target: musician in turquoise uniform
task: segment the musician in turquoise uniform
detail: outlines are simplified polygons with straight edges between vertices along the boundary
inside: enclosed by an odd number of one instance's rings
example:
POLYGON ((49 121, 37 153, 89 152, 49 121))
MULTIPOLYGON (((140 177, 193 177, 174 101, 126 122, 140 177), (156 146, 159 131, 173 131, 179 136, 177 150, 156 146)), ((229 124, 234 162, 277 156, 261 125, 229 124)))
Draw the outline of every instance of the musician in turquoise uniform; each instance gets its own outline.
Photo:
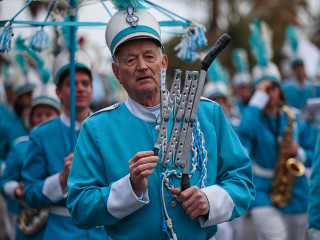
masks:
POLYGON ((280 106, 286 103, 281 91, 280 84, 280 75, 274 64, 270 63, 264 70, 261 70, 260 77, 256 76, 256 90, 242 118, 238 131, 242 143, 247 150, 252 161, 253 175, 254 182, 256 189, 256 198, 251 207, 250 213, 257 228, 259 239, 304 239, 307 222, 306 211, 306 207, 308 187, 308 181, 305 174, 296 177, 293 186, 292 195, 288 203, 284 206, 276 206, 269 195, 274 176, 274 171, 278 158, 279 152, 284 150, 286 159, 293 157, 302 164, 311 160, 313 154, 312 150, 303 149, 299 144, 299 125, 295 116, 293 125, 291 127, 292 135, 289 140, 284 136, 284 129, 287 127, 289 120, 288 114, 280 106), (286 149, 281 151, 281 147, 286 149))
POLYGON ((308 207, 308 215, 309 223, 308 227, 309 239, 311 240, 315 240, 320 238, 320 201, 320 189, 319 185, 320 181, 320 128, 319 126, 317 133, 317 139, 315 151, 313 160, 312 165, 312 170, 310 184, 310 189, 308 207))
POLYGON ((30 108, 32 96, 32 92, 36 86, 36 83, 39 77, 30 73, 26 75, 20 70, 18 64, 15 69, 16 74, 14 76, 15 78, 13 84, 14 96, 14 114, 10 117, 10 121, 5 121, 1 122, 0 127, 0 156, 1 160, 4 160, 16 138, 22 136, 27 135, 30 125, 29 127, 28 111, 30 108))
MULTIPOLYGON (((56 58, 53 67, 53 79, 57 86, 56 92, 62 104, 62 114, 58 117, 41 125, 31 131, 29 147, 23 167, 22 172, 22 176, 25 186, 24 201, 32 208, 37 208, 47 206, 49 207, 49 213, 44 239, 106 239, 106 235, 102 228, 98 226, 87 230, 78 229, 73 223, 69 213, 66 207, 66 198, 68 194, 66 185, 69 172, 73 157, 73 144, 70 140, 71 133, 70 122, 70 78, 69 74, 70 64, 70 56, 68 50, 63 50, 56 58)), ((76 51, 75 56, 75 64, 76 68, 75 77, 75 106, 76 110, 74 139, 76 140, 82 123, 90 114, 90 109, 89 107, 92 96, 92 82, 90 66, 90 61, 86 53, 82 51, 76 51)))
POLYGON ((234 96, 233 103, 237 109, 238 111, 238 115, 242 116, 246 107, 247 107, 250 100, 252 96, 253 92, 252 82, 252 78, 249 72, 249 65, 247 57, 247 54, 245 50, 240 48, 238 48, 233 50, 232 55, 233 59, 233 63, 236 69, 236 72, 232 78, 232 83, 231 85, 233 90, 234 96))
MULTIPOLYGON (((197 116, 198 120, 194 132, 195 140, 193 141, 192 158, 190 165, 190 181, 191 187, 181 192, 180 185, 181 169, 162 168, 159 158, 152 151, 160 129, 160 68, 165 69, 168 63, 167 56, 163 54, 159 25, 155 18, 146 10, 129 7, 114 14, 108 24, 106 31, 106 41, 114 59, 112 66, 115 75, 129 95, 126 101, 112 106, 95 113, 84 122, 77 143, 68 181, 68 194, 67 205, 75 224, 83 229, 103 225, 110 239, 212 239, 217 231, 217 224, 231 220, 244 214, 254 198, 254 187, 251 181, 251 171, 250 160, 225 117, 221 108, 218 104, 206 99, 201 100, 197 116)), ((172 115, 168 127, 172 126, 172 115)))
POLYGON ((298 109, 301 109, 306 101, 311 98, 316 98, 320 97, 320 84, 307 77, 303 60, 300 58, 296 58, 292 60, 292 66, 293 76, 285 81, 282 86, 283 91, 285 95, 287 102, 289 105, 298 109))
POLYGON ((294 108, 301 109, 305 103, 308 99, 313 98, 320 97, 320 84, 309 77, 307 75, 303 59, 300 53, 299 48, 299 34, 297 29, 294 25, 289 25, 286 29, 286 44, 284 48, 292 71, 292 76, 288 79, 285 80, 282 86, 286 99, 287 103, 294 108))
MULTIPOLYGON (((8 209, 9 212, 15 215, 15 219, 27 206, 23 203, 24 185, 22 181, 21 172, 24 160, 28 150, 29 136, 20 136, 15 142, 6 160, 6 167, 0 182, 2 191, 6 197, 8 209)), ((31 105, 30 121, 32 128, 50 119, 59 115, 60 111, 60 102, 55 92, 55 85, 52 83, 37 87, 34 93, 31 105)), ((43 239, 44 228, 42 228, 34 234, 26 228, 29 226, 32 230, 37 227, 35 223, 34 225, 25 222, 25 228, 21 228, 31 233, 29 236, 27 232, 22 233, 15 222, 16 232, 15 239, 19 240, 30 239, 43 239)))

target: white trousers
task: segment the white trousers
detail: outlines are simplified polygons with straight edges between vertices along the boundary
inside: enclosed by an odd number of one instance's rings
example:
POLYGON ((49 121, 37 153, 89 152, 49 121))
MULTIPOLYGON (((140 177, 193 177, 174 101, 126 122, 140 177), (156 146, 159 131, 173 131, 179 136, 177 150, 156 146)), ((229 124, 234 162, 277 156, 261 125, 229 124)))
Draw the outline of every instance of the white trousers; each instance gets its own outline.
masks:
POLYGON ((259 238, 259 240, 306 240, 307 224, 308 224, 307 213, 295 214, 290 214, 286 215, 281 213, 280 211, 273 207, 268 206, 266 207, 261 207, 253 208, 251 211, 252 220, 256 227, 259 238))
POLYGON ((17 216, 14 214, 9 213, 7 209, 7 204, 5 200, 1 194, 0 195, 0 202, 2 210, 4 224, 5 230, 7 235, 10 240, 14 240, 16 235, 16 222, 17 216))
POLYGON ((240 240, 242 235, 243 225, 243 216, 240 217, 235 219, 229 222, 225 222, 220 224, 218 224, 218 230, 215 236, 216 240, 240 240))

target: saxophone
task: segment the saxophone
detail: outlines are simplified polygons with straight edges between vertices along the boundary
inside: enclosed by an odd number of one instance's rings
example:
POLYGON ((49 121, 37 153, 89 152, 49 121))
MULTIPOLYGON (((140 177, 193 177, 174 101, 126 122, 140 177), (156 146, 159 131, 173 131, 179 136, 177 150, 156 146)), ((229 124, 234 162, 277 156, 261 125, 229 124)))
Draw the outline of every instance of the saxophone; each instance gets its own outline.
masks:
POLYGON ((288 118, 288 123, 284 131, 283 140, 279 149, 277 165, 275 167, 273 181, 271 186, 270 195, 271 200, 273 204, 279 207, 285 207, 291 199, 293 187, 296 177, 304 175, 305 170, 305 166, 299 161, 294 158, 287 158, 286 151, 288 147, 292 140, 292 131, 293 123, 295 116, 288 106, 283 105, 281 109, 287 114, 288 118))
POLYGON ((46 225, 48 219, 48 215, 49 211, 48 207, 35 208, 35 209, 28 207, 27 206, 23 201, 21 201, 22 205, 26 206, 26 209, 21 212, 17 218, 17 226, 20 231, 25 235, 29 236, 34 234, 36 233, 46 225))

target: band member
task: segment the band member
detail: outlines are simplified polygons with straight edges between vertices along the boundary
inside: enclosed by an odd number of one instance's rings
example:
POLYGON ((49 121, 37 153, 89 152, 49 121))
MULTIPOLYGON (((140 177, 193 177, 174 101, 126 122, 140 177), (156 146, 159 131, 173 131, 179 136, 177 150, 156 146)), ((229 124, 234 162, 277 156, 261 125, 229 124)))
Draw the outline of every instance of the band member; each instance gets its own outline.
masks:
MULTIPOLYGON (((33 234, 33 230, 39 226, 34 226, 25 219, 26 228, 22 230, 27 231, 24 233, 16 226, 17 216, 27 207, 19 201, 23 201, 24 189, 24 183, 22 182, 21 171, 25 157, 27 153, 29 140, 29 136, 22 136, 17 138, 6 160, 6 167, 1 180, 1 189, 7 198, 8 211, 14 215, 16 230, 15 239, 21 240, 28 239, 43 239, 44 228, 41 229, 33 234), (28 226, 32 230, 27 230, 28 226), (29 231, 31 235, 27 235, 29 231)), ((51 84, 46 84, 37 88, 33 94, 31 106, 30 119, 31 126, 34 127, 52 118, 57 117, 60 113, 60 102, 55 92, 55 87, 53 83, 51 84)))
MULTIPOLYGON (((305 238, 307 222, 307 211, 308 182, 303 170, 303 163, 312 158, 312 151, 311 153, 299 146, 299 127, 296 117, 291 110, 286 112, 282 106, 285 105, 285 99, 280 86, 280 75, 276 66, 271 62, 266 66, 256 66, 254 70, 255 87, 255 91, 243 116, 238 131, 241 141, 251 157, 252 163, 254 182, 256 189, 256 198, 253 203, 250 211, 253 221, 257 228, 259 239, 295 239, 297 240, 305 238), (284 178, 290 179, 287 186, 283 189, 288 189, 288 195, 282 196, 280 191, 279 198, 290 196, 286 203, 280 204, 276 198, 270 195, 273 184, 284 178), (282 169, 277 168, 278 161, 285 162, 290 158, 295 158, 301 171, 297 176, 289 175, 285 163, 282 169), (290 120, 292 113, 294 119, 290 120), (278 173, 288 173, 284 175, 278 173)), ((281 189, 280 183, 276 187, 281 189)))
POLYGON ((307 77, 303 60, 300 58, 296 58, 292 60, 291 64, 293 75, 292 77, 285 81, 282 87, 288 104, 293 107, 298 108, 296 109, 301 109, 305 103, 308 99, 313 98, 320 97, 320 85, 307 77))
POLYGON ((286 39, 285 44, 283 48, 283 52, 288 58, 287 62, 292 71, 292 75, 289 79, 285 79, 284 83, 282 86, 288 105, 289 105, 297 109, 301 109, 307 100, 311 98, 320 97, 320 87, 319 83, 315 82, 310 78, 307 75, 304 61, 301 55, 301 49, 299 46, 299 35, 298 30, 295 26, 291 24, 287 26, 285 33, 286 39))
MULTIPOLYGON (((1 121, 0 126, 0 177, 6 166, 6 159, 9 152, 16 139, 19 137, 27 135, 29 130, 29 114, 32 96, 32 93, 36 86, 35 78, 39 78, 30 72, 24 73, 21 69, 20 65, 15 64, 14 71, 10 77, 14 78, 13 79, 12 88, 14 93, 14 97, 13 104, 14 112, 7 120, 1 121)), ((4 223, 7 235, 12 239, 15 235, 15 220, 14 216, 7 211, 6 201, 2 201, 3 205, 2 207, 4 212, 4 223)))
MULTIPOLYGON (((240 124, 240 120, 239 116, 235 112, 233 106, 230 100, 230 92, 227 85, 222 81, 211 81, 210 76, 209 77, 210 81, 205 85, 203 93, 204 97, 206 97, 212 100, 217 102, 221 107, 225 115, 227 120, 235 132, 237 134, 237 128, 240 124)), ((231 221, 225 222, 218 225, 218 230, 215 236, 216 240, 238 240, 241 238, 243 226, 243 216, 242 216, 231 221)))
POLYGON ((315 152, 312 164, 312 171, 310 183, 310 190, 308 206, 308 215, 309 223, 308 227, 309 239, 311 240, 315 240, 320 238, 320 214, 319 203, 320 197, 319 199, 320 191, 319 193, 320 173, 320 128, 319 126, 317 133, 317 140, 316 145, 315 152))
MULTIPOLYGON (((30 134, 30 141, 27 155, 23 165, 22 174, 23 181, 25 186, 24 191, 24 200, 29 207, 34 208, 49 206, 49 213, 44 239, 105 239, 107 236, 101 227, 85 230, 78 229, 73 223, 69 213, 66 207, 67 189, 66 185, 73 156, 72 144, 70 140, 71 133, 70 122, 70 78, 69 74, 70 66, 70 58, 69 51, 63 50, 55 59, 53 67, 53 78, 56 85, 56 92, 62 104, 62 114, 58 117, 51 120, 32 130, 30 134)), ((90 111, 89 107, 92 96, 92 82, 90 65, 90 61, 86 53, 78 50, 75 54, 75 109, 76 107, 75 140, 78 135, 83 121, 90 115, 90 111)))
POLYGON ((252 82, 252 78, 249 72, 249 66, 247 56, 247 54, 245 50, 240 48, 241 49, 237 49, 233 50, 232 54, 233 58, 233 62, 237 72, 234 75, 232 79, 232 89, 234 94, 234 98, 233 100, 235 107, 237 107, 239 113, 242 117, 242 115, 249 102, 251 98, 253 93, 252 82))
MULTIPOLYGON (((254 197, 254 187, 251 182, 251 171, 250 160, 226 119, 220 106, 212 101, 201 100, 198 112, 198 123, 193 132, 198 134, 193 144, 201 144, 192 150, 193 154, 205 151, 204 155, 193 158, 198 159, 190 178, 191 187, 181 192, 179 173, 181 177, 181 169, 163 169, 159 160, 152 150, 157 137, 160 125, 160 68, 167 68, 168 58, 163 52, 159 25, 155 18, 146 10, 129 7, 114 14, 108 24, 106 31, 106 40, 114 60, 112 68, 116 77, 128 93, 128 100, 97 112, 85 121, 78 139, 68 181, 68 194, 67 205, 75 224, 82 229, 103 225, 108 235, 113 239, 211 239, 215 234, 219 223, 231 220, 244 214, 254 197), (174 185, 171 189, 170 184, 174 185)), ((172 124, 171 118, 168 125, 172 124)))

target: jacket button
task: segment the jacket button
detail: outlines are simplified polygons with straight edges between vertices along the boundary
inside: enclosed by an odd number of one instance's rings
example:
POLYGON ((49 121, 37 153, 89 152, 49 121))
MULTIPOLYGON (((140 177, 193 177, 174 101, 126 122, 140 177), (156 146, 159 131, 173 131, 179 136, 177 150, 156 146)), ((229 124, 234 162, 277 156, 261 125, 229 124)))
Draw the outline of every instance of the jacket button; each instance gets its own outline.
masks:
POLYGON ((155 127, 156 131, 159 131, 160 129, 160 125, 156 125, 155 127))
POLYGON ((175 206, 176 208, 176 202, 175 201, 171 201, 170 204, 170 206, 174 208, 175 206))

